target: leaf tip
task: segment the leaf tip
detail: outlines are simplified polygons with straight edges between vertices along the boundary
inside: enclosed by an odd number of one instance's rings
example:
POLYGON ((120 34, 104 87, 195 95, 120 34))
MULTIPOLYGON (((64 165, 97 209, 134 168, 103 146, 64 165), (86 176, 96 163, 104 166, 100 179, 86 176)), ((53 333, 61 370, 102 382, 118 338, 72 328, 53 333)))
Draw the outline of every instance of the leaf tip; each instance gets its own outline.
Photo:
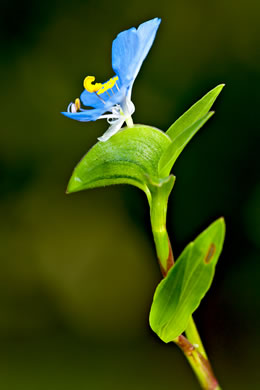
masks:
POLYGON ((226 230, 226 226, 224 217, 221 217, 219 218, 213 223, 216 227, 221 232, 221 236, 222 244, 222 246, 224 241, 226 230))
POLYGON ((222 83, 220 84, 215 87, 215 90, 218 89, 220 93, 221 91, 225 86, 225 83, 222 83))
POLYGON ((214 102, 224 87, 226 85, 223 83, 218 85, 210 91, 209 94, 214 94, 211 96, 214 96, 214 100, 212 104, 212 106, 214 102))
POLYGON ((217 221, 223 225, 224 227, 225 225, 225 219, 222 215, 217 221))
POLYGON ((226 227, 226 225, 224 217, 223 216, 219 218, 219 220, 221 223, 223 227, 225 233, 226 227))
POLYGON ((72 175, 72 176, 69 181, 66 191, 66 194, 70 194, 79 191, 82 184, 82 181, 76 176, 72 175))

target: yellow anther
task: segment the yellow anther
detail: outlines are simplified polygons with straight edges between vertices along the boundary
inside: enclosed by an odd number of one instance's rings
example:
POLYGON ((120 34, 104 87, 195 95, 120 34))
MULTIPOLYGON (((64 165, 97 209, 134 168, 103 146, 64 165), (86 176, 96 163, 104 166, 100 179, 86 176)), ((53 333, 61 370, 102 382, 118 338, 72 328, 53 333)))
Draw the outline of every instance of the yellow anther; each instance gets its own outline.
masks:
POLYGON ((85 89, 89 92, 92 93, 98 91, 102 86, 102 84, 100 83, 91 84, 95 81, 95 77, 93 76, 87 76, 84 80, 83 84, 85 89))
POLYGON ((78 113, 76 112, 80 111, 81 106, 80 101, 80 99, 78 98, 76 98, 74 103, 71 103, 69 106, 68 111, 72 113, 78 113))
POLYGON ((117 79, 118 81, 118 76, 116 76, 110 79, 105 83, 101 86, 103 87, 99 89, 97 93, 99 95, 107 91, 108 90, 113 88, 115 84, 116 85, 118 90, 118 87, 116 83, 117 79))
POLYGON ((81 107, 80 100, 79 98, 76 98, 75 101, 74 105, 75 103, 75 107, 76 111, 79 111, 81 107))

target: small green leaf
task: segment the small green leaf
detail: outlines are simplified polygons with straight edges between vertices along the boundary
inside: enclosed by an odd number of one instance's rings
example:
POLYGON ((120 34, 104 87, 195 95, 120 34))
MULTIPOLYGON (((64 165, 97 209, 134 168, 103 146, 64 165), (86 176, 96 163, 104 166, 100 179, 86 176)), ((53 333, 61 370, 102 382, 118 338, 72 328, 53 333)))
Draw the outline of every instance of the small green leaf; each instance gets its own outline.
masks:
POLYGON ((211 111, 198 120, 177 135, 172 142, 162 155, 159 164, 159 175, 163 177, 168 176, 176 160, 184 148, 187 144, 197 132, 207 121, 207 120, 215 113, 211 111))
POLYGON ((158 164, 161 156, 171 143, 170 139, 164 132, 152 127, 141 125, 137 125, 131 128, 125 128, 105 142, 99 142, 93 146, 76 167, 69 182, 67 190, 68 193, 75 192, 86 189, 115 184, 132 184, 145 191, 148 196, 149 192, 149 177, 158 178, 158 164))
POLYGON ((179 118, 175 121, 171 127, 166 132, 170 138, 174 141, 174 139, 186 129, 194 124, 198 120, 207 114, 210 109, 224 86, 224 84, 221 84, 216 87, 210 91, 179 118))
POLYGON ((216 264, 222 249, 225 232, 225 226, 224 219, 220 218, 212 224, 192 242, 186 247, 175 264, 169 272, 167 276, 157 287, 151 309, 150 316, 150 325, 154 332, 166 343, 172 341, 182 333, 186 328, 191 315, 199 305, 201 300, 209 289, 213 279, 216 264))

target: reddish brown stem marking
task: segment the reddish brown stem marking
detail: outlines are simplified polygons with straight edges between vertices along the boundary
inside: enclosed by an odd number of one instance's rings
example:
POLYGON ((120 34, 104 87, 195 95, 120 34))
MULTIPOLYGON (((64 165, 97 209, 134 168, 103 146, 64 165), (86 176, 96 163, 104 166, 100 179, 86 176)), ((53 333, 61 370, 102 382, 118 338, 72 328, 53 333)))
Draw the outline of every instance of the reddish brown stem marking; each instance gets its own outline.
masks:
POLYGON ((182 335, 181 334, 178 338, 178 342, 177 340, 176 343, 184 353, 186 355, 191 356, 193 351, 195 350, 195 347, 182 335))
POLYGON ((170 241, 168 236, 169 253, 167 261, 166 270, 163 268, 159 260, 160 269, 163 276, 164 277, 165 277, 170 269, 171 269, 174 264, 174 258, 172 249, 170 241))
POLYGON ((180 335, 175 341, 175 342, 179 347, 190 362, 191 365, 195 364, 196 365, 201 367, 201 371, 203 374, 203 380, 202 385, 205 390, 214 390, 218 388, 218 383, 215 377, 209 361, 202 356, 200 352, 198 352, 194 346, 182 335, 180 335))

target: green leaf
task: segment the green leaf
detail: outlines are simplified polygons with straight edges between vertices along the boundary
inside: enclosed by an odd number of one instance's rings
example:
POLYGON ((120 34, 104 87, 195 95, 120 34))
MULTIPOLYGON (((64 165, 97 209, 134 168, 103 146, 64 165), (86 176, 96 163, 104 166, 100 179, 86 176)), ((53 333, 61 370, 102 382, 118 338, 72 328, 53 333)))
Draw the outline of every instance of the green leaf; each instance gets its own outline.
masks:
POLYGON ((169 272, 167 276, 157 287, 151 309, 150 316, 150 325, 154 332, 166 343, 172 341, 182 333, 186 328, 191 315, 199 305, 201 300, 209 289, 213 279, 216 264, 222 249, 225 232, 225 226, 224 219, 220 218, 209 226, 208 228, 186 247, 175 264, 169 272))
POLYGON ((177 135, 172 142, 162 155, 159 164, 159 174, 161 177, 168 176, 176 160, 184 148, 187 144, 197 132, 207 121, 207 120, 215 113, 211 111, 198 120, 177 135))
POLYGON ((186 129, 194 124, 198 120, 207 114, 210 109, 224 86, 224 84, 221 84, 216 87, 210 91, 179 118, 175 121, 171 127, 166 132, 170 138, 174 141, 174 139, 186 129))
POLYGON ((76 167, 69 182, 67 190, 68 193, 74 192, 86 189, 115 184, 121 184, 125 183, 134 185, 145 191, 148 196, 149 192, 149 177, 158 178, 158 164, 161 156, 171 143, 170 139, 164 132, 152 127, 141 125, 137 125, 131 128, 125 128, 105 142, 99 142, 93 146, 76 167))

